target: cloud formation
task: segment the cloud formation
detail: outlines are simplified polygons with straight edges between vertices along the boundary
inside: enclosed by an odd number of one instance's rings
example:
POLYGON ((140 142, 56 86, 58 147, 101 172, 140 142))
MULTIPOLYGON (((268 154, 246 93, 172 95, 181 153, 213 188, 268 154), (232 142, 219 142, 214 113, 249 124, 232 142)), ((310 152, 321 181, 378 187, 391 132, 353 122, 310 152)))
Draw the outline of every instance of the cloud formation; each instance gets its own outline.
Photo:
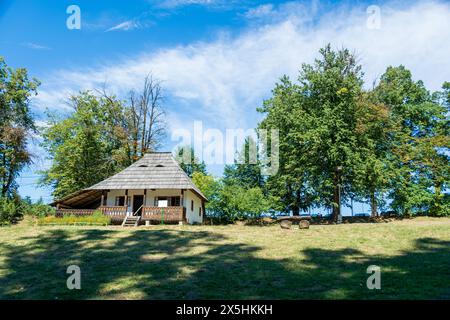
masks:
POLYGON ((37 43, 29 42, 25 42, 27 43, 23 43, 22 45, 28 48, 35 50, 50 50, 51 48, 47 46, 42 45, 37 43))
POLYGON ((351 10, 341 7, 325 14, 315 5, 307 6, 290 3, 278 6, 270 5, 247 10, 246 19, 260 18, 257 25, 251 24, 247 30, 237 35, 221 35, 211 42, 197 42, 189 45, 163 49, 152 53, 141 53, 119 61, 112 61, 108 64, 82 67, 75 70, 59 70, 46 79, 36 102, 41 107, 60 107, 62 98, 69 92, 84 89, 100 88, 105 82, 111 91, 123 96, 131 89, 140 87, 145 76, 150 72, 162 81, 170 102, 167 106, 174 123, 188 125, 190 120, 201 119, 210 126, 220 128, 255 127, 258 115, 255 110, 269 94, 278 78, 284 74, 295 78, 302 63, 311 63, 317 55, 318 50, 329 42, 336 48, 345 46, 357 53, 363 66, 367 87, 385 71, 387 66, 403 64, 412 71, 415 79, 422 79, 429 88, 438 90, 443 81, 449 80, 450 56, 450 4, 442 2, 417 3, 404 8, 388 4, 380 6, 381 29, 368 29, 366 7, 356 7, 351 10))
POLYGON ((136 21, 132 20, 128 20, 128 21, 123 22, 112 27, 106 30, 107 32, 114 31, 127 31, 139 28, 141 26, 136 21))
POLYGON ((212 5, 223 1, 219 0, 164 0, 159 3, 160 7, 168 8, 172 8, 177 7, 188 5, 212 5))

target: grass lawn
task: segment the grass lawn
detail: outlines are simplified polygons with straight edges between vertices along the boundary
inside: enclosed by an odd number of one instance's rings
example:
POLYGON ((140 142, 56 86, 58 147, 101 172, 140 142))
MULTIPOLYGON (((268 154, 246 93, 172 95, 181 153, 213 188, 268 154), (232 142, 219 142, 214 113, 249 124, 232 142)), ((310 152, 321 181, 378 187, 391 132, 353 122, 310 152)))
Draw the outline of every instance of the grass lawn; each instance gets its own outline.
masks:
POLYGON ((283 230, 278 226, 158 226, 127 229, 116 227, 39 227, 26 220, 15 226, 0 228, 0 299, 342 299, 450 299, 450 218, 416 218, 416 219, 374 224, 350 224, 323 226, 313 226, 308 230, 283 230), (82 290, 68 290, 66 286, 66 268, 73 263, 81 267, 82 290), (368 290, 366 286, 368 265, 381 266, 381 290, 368 290))

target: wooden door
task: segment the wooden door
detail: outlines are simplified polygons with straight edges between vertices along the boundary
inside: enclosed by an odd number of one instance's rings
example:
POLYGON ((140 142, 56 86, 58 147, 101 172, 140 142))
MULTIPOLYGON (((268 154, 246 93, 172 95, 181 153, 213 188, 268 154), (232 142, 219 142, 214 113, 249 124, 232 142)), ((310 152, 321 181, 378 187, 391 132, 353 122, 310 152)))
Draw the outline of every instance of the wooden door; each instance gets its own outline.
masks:
POLYGON ((134 195, 133 198, 133 206, 132 211, 133 209, 133 214, 137 216, 141 216, 144 197, 143 195, 134 195))

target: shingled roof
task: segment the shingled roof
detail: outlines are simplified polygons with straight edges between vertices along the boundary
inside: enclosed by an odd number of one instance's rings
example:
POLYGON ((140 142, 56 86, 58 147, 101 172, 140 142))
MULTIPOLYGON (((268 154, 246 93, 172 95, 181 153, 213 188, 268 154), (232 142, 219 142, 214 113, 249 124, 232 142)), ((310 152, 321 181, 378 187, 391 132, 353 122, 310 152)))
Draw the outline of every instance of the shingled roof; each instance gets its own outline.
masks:
POLYGON ((192 190, 205 200, 206 198, 181 168, 170 152, 154 152, 145 154, 144 157, 122 171, 88 188, 79 191, 55 202, 53 204, 68 202, 74 198, 85 198, 88 194, 94 197, 102 190, 119 190, 126 189, 130 190, 141 189, 187 189, 192 190))
POLYGON ((144 157, 122 171, 111 177, 93 186, 86 189, 87 190, 132 189, 191 189, 198 193, 201 197, 206 198, 181 168, 170 152, 161 152, 157 153, 149 153, 144 155, 144 157))

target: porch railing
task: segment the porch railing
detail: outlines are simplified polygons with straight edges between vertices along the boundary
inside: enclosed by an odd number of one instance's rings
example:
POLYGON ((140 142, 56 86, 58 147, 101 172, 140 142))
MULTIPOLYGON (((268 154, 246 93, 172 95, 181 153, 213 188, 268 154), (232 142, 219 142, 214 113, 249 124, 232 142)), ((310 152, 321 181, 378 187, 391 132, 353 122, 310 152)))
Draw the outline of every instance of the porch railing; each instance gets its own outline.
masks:
POLYGON ((159 222, 163 220, 169 222, 176 222, 184 220, 183 215, 183 207, 179 206, 173 206, 169 207, 142 207, 142 214, 141 219, 144 220, 155 221, 159 222))
POLYGON ((56 216, 58 217, 67 216, 65 215, 84 216, 91 215, 97 210, 95 209, 57 209, 56 212, 56 216))
POLYGON ((127 214, 127 207, 125 206, 112 206, 108 207, 100 207, 99 210, 104 214, 112 217, 113 218, 125 218, 127 214))
POLYGON ((67 215, 81 216, 85 216, 94 214, 94 212, 99 211, 106 215, 119 218, 120 217, 125 217, 127 212, 127 207, 123 206, 116 206, 112 207, 100 207, 96 209, 57 209, 56 212, 56 216, 61 217, 67 215))
MULTIPOLYGON (((156 221, 159 222, 163 220, 169 222, 173 222, 184 221, 183 207, 179 206, 163 207, 147 207, 143 206, 142 209, 141 218, 144 220, 156 221)), ((95 211, 99 211, 106 215, 107 215, 114 219, 122 219, 126 217, 127 213, 127 206, 110 206, 108 207, 100 207, 96 209, 56 209, 56 216, 61 217, 65 215, 72 215, 81 216, 92 215, 95 211)))

